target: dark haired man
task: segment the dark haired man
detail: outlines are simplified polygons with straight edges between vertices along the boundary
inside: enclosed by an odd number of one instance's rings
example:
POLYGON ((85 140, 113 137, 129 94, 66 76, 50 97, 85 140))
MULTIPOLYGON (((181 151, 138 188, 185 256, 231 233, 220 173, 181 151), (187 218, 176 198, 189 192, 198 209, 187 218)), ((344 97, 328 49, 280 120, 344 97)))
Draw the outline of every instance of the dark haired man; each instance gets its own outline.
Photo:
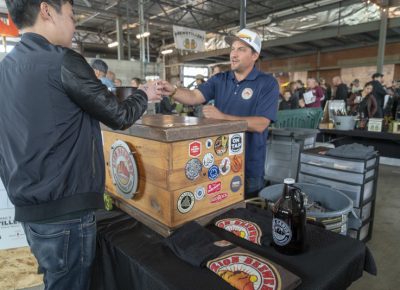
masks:
POLYGON ((44 273, 45 289, 85 289, 89 287, 90 271, 95 251, 96 224, 93 210, 103 207, 103 198, 105 173, 102 143, 99 121, 114 129, 125 129, 134 123, 146 109, 148 99, 157 100, 161 98, 160 90, 153 86, 139 88, 134 95, 119 103, 116 98, 96 77, 92 69, 81 55, 70 49, 75 28, 72 1, 60 0, 37 1, 29 0, 6 0, 9 13, 22 34, 21 41, 0 63, 0 175, 10 199, 15 206, 15 220, 22 222, 30 247, 44 273))
POLYGON ((203 115, 207 118, 230 120, 243 120, 248 122, 248 130, 246 134, 245 193, 245 198, 254 197, 264 185, 264 167, 266 152, 267 129, 271 121, 275 120, 278 107, 279 87, 275 78, 258 70, 255 66, 261 50, 261 39, 257 33, 248 29, 242 29, 234 36, 225 38, 231 46, 230 58, 231 64, 231 71, 222 72, 213 76, 194 90, 174 87, 169 82, 163 82, 164 94, 173 96, 178 102, 189 105, 197 105, 215 99, 215 106, 207 105, 203 107, 203 115))
POLYGON ((381 73, 377 72, 372 75, 372 81, 373 89, 372 93, 374 96, 376 100, 377 104, 377 110, 374 116, 376 118, 383 118, 383 114, 384 100, 386 94, 386 90, 383 86, 384 82, 384 78, 383 80, 384 75, 381 73))

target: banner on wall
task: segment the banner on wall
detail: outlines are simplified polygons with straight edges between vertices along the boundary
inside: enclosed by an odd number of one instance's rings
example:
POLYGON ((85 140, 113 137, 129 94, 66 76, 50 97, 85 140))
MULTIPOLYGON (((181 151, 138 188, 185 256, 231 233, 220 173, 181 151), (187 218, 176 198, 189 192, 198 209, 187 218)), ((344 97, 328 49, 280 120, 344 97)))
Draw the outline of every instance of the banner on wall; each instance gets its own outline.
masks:
POLYGON ((173 25, 173 30, 175 45, 177 49, 185 50, 190 51, 205 51, 205 31, 199 30, 173 25))
POLYGON ((26 239, 25 233, 23 230, 22 225, 14 220, 14 207, 8 198, 7 193, 0 178, 0 250, 6 249, 13 248, 23 247, 28 245, 26 239))

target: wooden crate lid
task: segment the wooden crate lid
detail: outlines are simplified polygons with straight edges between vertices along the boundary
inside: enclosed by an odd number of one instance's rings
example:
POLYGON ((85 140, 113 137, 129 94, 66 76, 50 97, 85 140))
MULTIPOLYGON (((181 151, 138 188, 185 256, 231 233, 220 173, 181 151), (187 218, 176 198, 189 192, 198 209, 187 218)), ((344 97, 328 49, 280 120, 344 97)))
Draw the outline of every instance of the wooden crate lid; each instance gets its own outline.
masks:
MULTIPOLYGON (((124 131, 117 131, 118 133, 164 142, 172 142, 184 140, 196 139, 206 137, 233 133, 238 132, 244 132, 247 128, 247 121, 235 121, 219 120, 184 116, 162 115, 145 115, 142 119, 138 121, 130 128, 124 131)), ((103 130, 113 131, 105 126, 101 126, 103 130)))

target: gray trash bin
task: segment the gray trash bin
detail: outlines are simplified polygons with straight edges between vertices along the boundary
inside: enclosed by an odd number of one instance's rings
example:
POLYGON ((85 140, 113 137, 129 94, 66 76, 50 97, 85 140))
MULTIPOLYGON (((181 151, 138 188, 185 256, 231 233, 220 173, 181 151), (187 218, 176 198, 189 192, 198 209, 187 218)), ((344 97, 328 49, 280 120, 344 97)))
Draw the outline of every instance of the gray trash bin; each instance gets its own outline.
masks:
MULTIPOLYGON (((301 189, 312 200, 320 202, 322 206, 326 208, 327 212, 307 211, 307 219, 324 225, 326 229, 345 235, 347 234, 348 224, 348 216, 353 210, 353 201, 340 191, 327 187, 318 185, 303 183, 296 183, 295 186, 301 189)), ((259 197, 271 202, 276 202, 282 194, 283 190, 283 184, 276 184, 265 188, 259 193, 259 197)), ((356 220, 356 223, 361 222, 356 220)))

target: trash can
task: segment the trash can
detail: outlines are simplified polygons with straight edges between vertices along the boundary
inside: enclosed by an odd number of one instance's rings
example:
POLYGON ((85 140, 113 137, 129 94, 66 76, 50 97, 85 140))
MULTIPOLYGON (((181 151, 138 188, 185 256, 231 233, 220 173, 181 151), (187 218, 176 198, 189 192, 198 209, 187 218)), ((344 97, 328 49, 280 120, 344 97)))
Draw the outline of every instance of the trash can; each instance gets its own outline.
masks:
MULTIPOLYGON (((353 201, 341 192, 337 190, 328 187, 304 183, 296 183, 295 186, 299 188, 302 192, 306 193, 307 197, 319 202, 326 210, 326 212, 307 210, 307 221, 313 222, 324 226, 328 230, 339 233, 343 235, 347 235, 349 213, 353 214, 353 201)), ((283 184, 276 184, 265 188, 259 193, 259 197, 263 198, 269 202, 276 202, 282 194, 283 190, 283 184)), ((361 224, 361 220, 356 222, 361 224)))

